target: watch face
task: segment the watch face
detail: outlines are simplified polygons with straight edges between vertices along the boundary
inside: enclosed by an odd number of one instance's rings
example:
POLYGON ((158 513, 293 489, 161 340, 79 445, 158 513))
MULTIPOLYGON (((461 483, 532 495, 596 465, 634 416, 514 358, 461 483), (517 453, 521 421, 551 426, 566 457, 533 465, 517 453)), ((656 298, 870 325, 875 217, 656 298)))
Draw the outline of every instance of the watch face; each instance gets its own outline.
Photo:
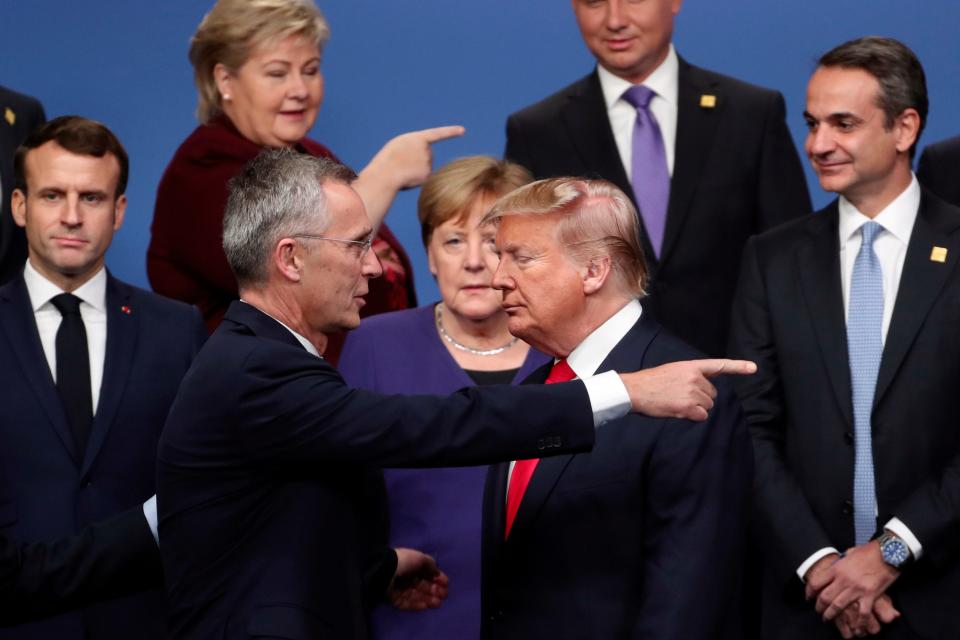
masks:
POLYGON ((892 566, 897 567, 901 566, 909 557, 909 551, 904 543, 898 539, 890 539, 883 544, 881 549, 884 561, 892 566))

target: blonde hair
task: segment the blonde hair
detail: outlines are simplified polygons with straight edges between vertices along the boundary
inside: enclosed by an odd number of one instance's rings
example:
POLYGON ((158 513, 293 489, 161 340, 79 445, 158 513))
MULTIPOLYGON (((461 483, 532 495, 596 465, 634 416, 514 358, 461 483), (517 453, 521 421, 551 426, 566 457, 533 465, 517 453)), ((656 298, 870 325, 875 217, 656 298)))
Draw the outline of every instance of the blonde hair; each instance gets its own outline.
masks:
POLYGON ((421 233, 424 245, 428 245, 433 232, 437 227, 451 219, 461 222, 467 218, 474 203, 483 198, 498 198, 515 189, 531 182, 533 178, 529 171, 520 165, 488 156, 470 156, 455 160, 432 173, 422 186, 418 201, 418 217, 421 224, 421 233))
POLYGON ((197 116, 203 124, 222 112, 221 98, 214 79, 214 68, 220 63, 234 73, 246 62, 255 48, 265 44, 279 41, 290 36, 299 36, 316 45, 320 51, 329 38, 330 32, 327 22, 312 0, 218 0, 202 20, 190 42, 189 59, 194 69, 194 79, 198 92, 197 116))
POLYGON ((537 181, 520 188, 499 199, 480 223, 496 223, 505 216, 526 215, 561 214, 557 229, 557 238, 572 258, 583 265, 599 256, 608 256, 611 260, 613 271, 624 292, 635 298, 644 297, 647 277, 647 270, 639 233, 637 211, 627 196, 613 184, 604 180, 592 180, 570 177, 562 177, 537 181))

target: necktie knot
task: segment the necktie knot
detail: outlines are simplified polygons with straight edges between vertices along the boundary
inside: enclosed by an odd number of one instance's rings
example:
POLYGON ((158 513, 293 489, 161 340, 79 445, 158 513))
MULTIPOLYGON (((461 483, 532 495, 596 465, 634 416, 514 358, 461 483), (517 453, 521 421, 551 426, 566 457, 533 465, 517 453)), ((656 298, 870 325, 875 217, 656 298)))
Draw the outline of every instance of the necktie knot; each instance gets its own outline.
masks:
POLYGON ((646 110, 649 106, 649 104, 655 94, 653 90, 643 85, 635 85, 624 92, 623 99, 633 106, 634 108, 646 110))
POLYGON ((567 362, 566 357, 556 362, 553 366, 544 384, 562 383, 570 381, 577 377, 576 373, 572 369, 567 362))
POLYGON ((55 306, 62 316, 73 315, 79 315, 79 306, 82 300, 75 295, 67 293, 63 293, 56 296, 51 299, 51 303, 55 306))
POLYGON ((874 221, 870 221, 861 226, 862 242, 863 245, 872 247, 873 243, 877 236, 884 228, 878 223, 874 221))

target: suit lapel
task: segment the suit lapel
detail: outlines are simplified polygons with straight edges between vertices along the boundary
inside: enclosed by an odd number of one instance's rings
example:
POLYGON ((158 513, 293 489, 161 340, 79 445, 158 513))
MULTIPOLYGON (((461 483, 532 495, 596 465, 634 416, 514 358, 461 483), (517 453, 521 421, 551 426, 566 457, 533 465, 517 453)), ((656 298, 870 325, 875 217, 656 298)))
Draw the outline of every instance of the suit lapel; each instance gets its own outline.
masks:
POLYGON ((80 463, 72 433, 66 419, 65 413, 43 350, 25 283, 21 274, 0 292, 0 331, 5 331, 8 342, 28 385, 37 396, 39 405, 49 420, 52 427, 75 462, 80 463))
POLYGON ((681 59, 678 78, 678 107, 674 162, 666 224, 660 262, 665 263, 681 234, 683 226, 706 163, 719 120, 726 105, 723 95, 718 95, 715 84, 700 76, 697 70, 681 59), (716 96, 716 106, 708 109, 700 106, 700 97, 706 93, 716 96))
POLYGON ((838 210, 836 201, 826 209, 817 213, 810 221, 808 241, 798 249, 796 267, 810 320, 813 325, 820 351, 839 407, 847 423, 853 425, 852 412, 851 388, 839 259, 838 210))
POLYGON ((133 363, 138 333, 138 309, 130 307, 130 289, 108 274, 106 293, 107 334, 104 368, 98 403, 97 411, 93 421, 89 443, 85 452, 81 473, 87 473, 100 450, 115 419, 133 363))
POLYGON ((960 246, 955 234, 960 222, 949 210, 945 211, 943 205, 936 201, 932 201, 928 193, 924 191, 906 255, 895 305, 882 356, 875 393, 874 404, 876 408, 889 387, 913 342, 949 277, 956 267, 960 246), (930 260, 931 251, 936 245, 948 249, 945 263, 930 260))

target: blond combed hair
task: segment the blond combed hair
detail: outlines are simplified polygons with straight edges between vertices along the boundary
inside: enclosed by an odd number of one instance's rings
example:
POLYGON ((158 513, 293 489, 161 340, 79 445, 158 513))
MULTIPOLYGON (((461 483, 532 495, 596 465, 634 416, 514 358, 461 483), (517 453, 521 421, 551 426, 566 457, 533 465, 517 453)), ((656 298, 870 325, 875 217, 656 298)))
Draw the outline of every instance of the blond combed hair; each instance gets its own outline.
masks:
POLYGON ((626 295, 636 298, 644 297, 647 278, 647 270, 640 238, 637 212, 631 201, 619 188, 606 180, 594 180, 571 177, 562 177, 536 181, 513 191, 498 200, 480 223, 496 223, 505 216, 558 214, 557 238, 570 257, 582 265, 598 257, 609 257, 615 277, 626 295))
POLYGON ((198 92, 197 116, 203 124, 222 112, 222 102, 214 77, 214 68, 220 63, 234 73, 246 62, 257 47, 279 41, 291 36, 298 36, 315 44, 320 52, 330 36, 329 25, 312 0, 218 0, 199 25, 190 42, 189 59, 194 69, 194 79, 198 92))

